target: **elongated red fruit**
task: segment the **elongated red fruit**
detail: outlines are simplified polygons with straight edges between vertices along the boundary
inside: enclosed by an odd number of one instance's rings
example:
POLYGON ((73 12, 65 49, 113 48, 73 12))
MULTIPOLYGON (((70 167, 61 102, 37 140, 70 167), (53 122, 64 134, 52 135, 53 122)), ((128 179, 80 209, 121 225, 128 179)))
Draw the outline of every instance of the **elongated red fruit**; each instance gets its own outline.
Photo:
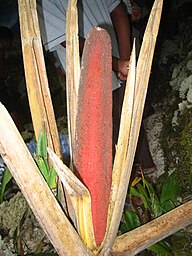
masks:
POLYGON ((88 189, 91 195, 93 224, 95 239, 97 244, 100 244, 103 240, 106 231, 107 215, 111 185, 112 167, 112 71, 111 44, 110 37, 104 29, 98 28, 93 28, 90 32, 86 40, 82 59, 81 76, 79 89, 78 108, 76 127, 77 135, 74 162, 77 175, 88 189))

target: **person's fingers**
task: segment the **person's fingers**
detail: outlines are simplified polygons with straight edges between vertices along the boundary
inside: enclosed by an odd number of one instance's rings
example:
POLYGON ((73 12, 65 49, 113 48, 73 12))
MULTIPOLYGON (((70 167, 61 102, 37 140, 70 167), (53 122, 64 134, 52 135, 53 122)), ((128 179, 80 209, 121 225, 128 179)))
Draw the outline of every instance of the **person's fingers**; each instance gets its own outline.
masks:
POLYGON ((121 72, 117 72, 117 75, 118 79, 123 81, 127 79, 127 76, 123 75, 121 72))
POLYGON ((120 71, 119 73, 118 71, 117 74, 118 79, 120 79, 121 75, 120 71))

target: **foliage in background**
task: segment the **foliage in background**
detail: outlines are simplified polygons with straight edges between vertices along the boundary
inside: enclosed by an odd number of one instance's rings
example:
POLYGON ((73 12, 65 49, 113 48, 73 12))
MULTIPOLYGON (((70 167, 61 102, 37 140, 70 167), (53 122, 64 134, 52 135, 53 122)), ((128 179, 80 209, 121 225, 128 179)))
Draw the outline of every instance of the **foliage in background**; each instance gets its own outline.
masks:
POLYGON ((162 44, 157 48, 154 68, 151 79, 151 92, 153 89, 153 94, 152 96, 153 102, 161 104, 163 115, 162 143, 161 144, 164 151, 166 168, 165 166, 166 174, 160 179, 160 183, 164 181, 169 174, 174 172, 178 180, 180 180, 179 187, 179 197, 185 200, 191 198, 192 186, 192 161, 191 157, 192 143, 192 138, 191 134, 192 129, 191 114, 192 114, 191 91, 192 51, 192 35, 191 31, 192 27, 191 18, 191 12, 188 12, 189 8, 187 4, 180 2, 181 6, 177 11, 181 14, 177 26, 177 33, 172 37, 169 36, 166 40, 163 40, 162 44))
POLYGON ((49 167, 48 160, 47 145, 48 147, 46 133, 41 131, 38 137, 38 141, 35 154, 34 153, 34 157, 39 169, 41 172, 47 183, 51 190, 52 189, 56 189, 57 185, 57 177, 56 172, 53 167, 49 167))
MULTIPOLYGON (((56 172, 53 167, 49 167, 47 153, 47 140, 46 133, 44 132, 40 132, 38 139, 36 150, 35 155, 34 153, 34 158, 36 162, 38 167, 46 181, 50 189, 56 189, 57 185, 57 177, 56 172)), ((0 204, 2 203, 4 199, 4 195, 6 188, 8 184, 12 178, 12 175, 8 168, 6 167, 3 173, 2 179, 2 183, 0 187, 0 204)))
POLYGON ((180 192, 179 196, 184 200, 191 197, 192 187, 192 159, 191 155, 192 149, 192 124, 191 119, 192 109, 187 109, 177 118, 178 125, 173 127, 171 123, 169 118, 173 112, 172 108, 171 106, 166 108, 166 113, 164 116, 165 121, 163 126, 168 128, 167 129, 163 129, 162 134, 162 144, 166 157, 166 169, 170 172, 174 172, 178 180, 180 180, 179 187, 180 192))
POLYGON ((7 167, 6 167, 3 174, 2 179, 2 183, 0 189, 0 204, 3 202, 5 190, 9 182, 12 178, 12 175, 7 167))
MULTIPOLYGON (((174 175, 170 175, 164 184, 161 191, 160 195, 158 195, 152 185, 142 176, 141 182, 143 183, 139 182, 130 186, 129 194, 128 196, 132 205, 132 212, 125 210, 123 215, 124 219, 120 225, 120 233, 124 233, 129 231, 140 226, 149 221, 154 219, 171 210, 176 207, 178 199, 178 194, 177 196, 178 188, 178 181, 174 175), (135 198, 140 198, 143 204, 142 206, 142 211, 139 211, 135 206, 134 208, 134 203, 132 204, 132 200, 135 198)), ((160 256, 171 254, 172 252, 171 246, 169 244, 166 240, 163 240, 151 246, 147 249, 153 252, 160 256)))
MULTIPOLYGON (((178 32, 174 37, 170 37, 166 40, 158 47, 156 47, 156 56, 154 59, 155 64, 151 76, 150 88, 151 92, 150 96, 153 103, 157 103, 161 108, 163 115, 163 125, 161 137, 161 143, 165 158, 165 174, 159 178, 158 190, 160 190, 168 176, 173 172, 178 182, 178 196, 183 203, 191 199, 192 197, 192 159, 191 155, 192 149, 192 126, 191 117, 192 111, 190 99, 191 91, 191 76, 192 52, 191 13, 186 14, 186 10, 192 9, 188 7, 178 21, 178 32)), ((181 255, 185 256, 192 255, 191 241, 192 237, 190 227, 188 227, 182 236, 177 233, 170 238, 174 252, 174 255, 181 255)))

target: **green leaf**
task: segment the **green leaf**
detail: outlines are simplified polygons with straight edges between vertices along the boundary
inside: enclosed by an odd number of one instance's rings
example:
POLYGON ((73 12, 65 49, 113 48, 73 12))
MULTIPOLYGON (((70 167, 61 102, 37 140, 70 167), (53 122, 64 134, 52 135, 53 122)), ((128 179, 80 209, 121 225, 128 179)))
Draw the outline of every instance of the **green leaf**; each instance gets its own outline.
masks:
POLYGON ((182 232, 183 231, 179 231, 175 233, 174 232, 174 236, 179 237, 186 237, 186 233, 182 232))
POLYGON ((173 202, 174 203, 178 202, 177 201, 177 195, 179 186, 178 181, 175 176, 174 173, 171 175, 170 175, 164 184, 162 188, 161 197, 160 195, 160 200, 161 204, 166 201, 170 201, 169 200, 173 202))
POLYGON ((57 179, 56 177, 57 177, 56 173, 53 167, 50 169, 49 167, 47 153, 47 142, 46 133, 44 132, 40 132, 38 139, 38 141, 35 155, 34 157, 39 169, 44 177, 50 189, 55 189, 57 185, 56 183, 57 179))
POLYGON ((164 213, 165 213, 175 208, 177 206, 170 200, 166 201, 165 201, 161 204, 161 208, 163 212, 164 213))
POLYGON ((157 217, 161 215, 162 213, 160 202, 158 197, 153 187, 147 180, 143 179, 144 180, 144 184, 146 185, 150 198, 151 204, 151 208, 152 212, 150 213, 153 213, 155 217, 157 217))
POLYGON ((146 200, 143 194, 139 192, 136 188, 132 187, 131 186, 129 192, 131 197, 132 196, 140 197, 142 201, 144 204, 145 208, 148 208, 148 205, 146 200))
POLYGON ((122 234, 123 234, 129 231, 129 230, 125 222, 121 222, 120 225, 119 229, 121 233, 122 234))
POLYGON ((8 168, 6 167, 3 174, 2 178, 2 182, 0 192, 0 205, 3 201, 3 200, 5 189, 7 185, 12 178, 12 175, 8 168))
POLYGON ((163 253, 163 255, 167 255, 171 254, 171 250, 159 243, 157 243, 153 245, 147 248, 147 249, 156 253, 163 253))
POLYGON ((135 196, 140 197, 140 192, 139 194, 138 190, 131 186, 130 189, 130 195, 131 195, 135 196))
POLYGON ((137 214, 133 211, 125 211, 124 213, 124 217, 128 230, 129 231, 140 226, 141 225, 140 220, 137 214))
POLYGON ((38 167, 46 181, 49 182, 49 170, 47 165, 43 158, 40 156, 36 156, 35 158, 36 164, 37 162, 38 167))
POLYGON ((133 196, 140 197, 143 203, 145 208, 148 209, 149 205, 148 207, 148 202, 146 200, 145 196, 139 191, 133 187, 131 186, 130 188, 130 192, 129 192, 131 196, 133 196))
POLYGON ((146 190, 141 184, 137 184, 137 188, 140 194, 141 200, 143 201, 144 205, 144 207, 150 211, 151 213, 151 203, 149 197, 149 196, 146 190))
POLYGON ((38 136, 38 139, 36 149, 35 156, 41 156, 41 143, 42 137, 43 135, 41 131, 38 136))
POLYGON ((51 189, 55 189, 57 186, 57 175, 55 170, 52 166, 50 169, 49 175, 49 179, 48 184, 50 188, 51 189))
POLYGON ((47 144, 48 146, 47 141, 46 132, 42 132, 42 130, 39 134, 38 139, 36 150, 35 156, 41 156, 45 161, 47 158, 47 144))

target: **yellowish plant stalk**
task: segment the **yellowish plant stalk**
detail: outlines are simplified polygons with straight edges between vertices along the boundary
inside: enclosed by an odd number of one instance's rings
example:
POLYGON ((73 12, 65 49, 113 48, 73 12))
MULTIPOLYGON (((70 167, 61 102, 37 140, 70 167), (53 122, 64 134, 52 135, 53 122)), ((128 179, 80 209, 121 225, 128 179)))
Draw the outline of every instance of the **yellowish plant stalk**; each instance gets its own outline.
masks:
POLYGON ((118 142, 116 148, 116 153, 114 161, 113 171, 112 176, 112 184, 110 202, 106 235, 102 245, 101 255, 103 255, 102 253, 106 252, 106 256, 116 237, 124 205, 126 196, 128 183, 131 171, 131 169, 128 169, 126 163, 127 151, 128 145, 130 138, 130 133, 132 118, 135 90, 135 73, 136 65, 135 46, 134 42, 130 62, 129 69, 129 73, 126 85, 124 100, 122 110, 121 120, 119 134, 118 142))
POLYGON ((78 19, 77 4, 77 0, 69 0, 68 5, 66 17, 66 80, 67 102, 68 125, 69 140, 70 146, 71 162, 73 162, 73 152, 75 148, 75 144, 74 144, 76 132, 75 129, 76 125, 77 107, 78 98, 78 94, 80 75, 80 62, 79 49, 78 26, 78 19))
MULTIPOLYGON (((130 177, 139 134, 143 111, 147 89, 156 40, 162 11, 163 0, 156 0, 153 5, 148 23, 145 32, 136 70, 136 83, 131 79, 135 73, 134 68, 130 67, 126 87, 134 88, 135 83, 135 88, 134 99, 130 102, 133 102, 133 110, 131 119, 128 126, 124 123, 126 122, 125 115, 126 109, 123 105, 119 137, 117 147, 113 171, 112 189, 107 232, 102 247, 102 252, 107 254, 111 249, 113 243, 116 237, 119 225, 123 210, 130 177), (127 143, 128 147, 122 146, 123 140, 128 135, 127 143), (121 125, 125 129, 121 129, 121 125)), ((126 102, 126 97, 125 95, 124 105, 128 106, 129 101, 126 102)))
POLYGON ((20 25, 22 46, 26 82, 29 101, 32 118, 36 139, 38 139, 39 131, 46 131, 47 136, 49 145, 60 158, 62 158, 57 128, 50 94, 47 77, 44 60, 41 40, 36 7, 36 0, 18 0, 20 25))
POLYGON ((50 240, 57 252, 61 256, 69 256, 73 255, 81 256, 83 255, 88 256, 93 255, 83 243, 77 232, 75 230, 66 216, 52 193, 34 161, 25 144, 12 119, 4 106, 0 102, 0 116, 1 120, 0 125, 0 154, 7 165, 31 208, 40 224, 50 240))
POLYGON ((93 227, 92 222, 91 203, 91 199, 90 194, 88 190, 82 183, 73 173, 58 157, 52 150, 48 148, 48 153, 51 161, 56 171, 58 176, 60 177, 61 181, 65 188, 67 192, 73 206, 75 215, 76 217, 76 226, 78 227, 78 231, 81 237, 84 242, 88 247, 90 249, 93 251, 96 249, 96 245, 94 237, 93 227))
MULTIPOLYGON (((47 77, 42 46, 40 33, 37 13, 36 6, 36 0, 18 0, 21 37, 23 55, 23 59, 25 72, 26 83, 30 108, 34 130, 35 132, 36 140, 38 140, 39 133, 42 131, 46 131, 48 143, 49 147, 62 159, 62 155, 60 145, 57 127, 52 103, 47 77)), ((66 210, 66 203, 63 189, 61 185, 59 179, 58 182, 60 193, 60 202, 66 210)))

